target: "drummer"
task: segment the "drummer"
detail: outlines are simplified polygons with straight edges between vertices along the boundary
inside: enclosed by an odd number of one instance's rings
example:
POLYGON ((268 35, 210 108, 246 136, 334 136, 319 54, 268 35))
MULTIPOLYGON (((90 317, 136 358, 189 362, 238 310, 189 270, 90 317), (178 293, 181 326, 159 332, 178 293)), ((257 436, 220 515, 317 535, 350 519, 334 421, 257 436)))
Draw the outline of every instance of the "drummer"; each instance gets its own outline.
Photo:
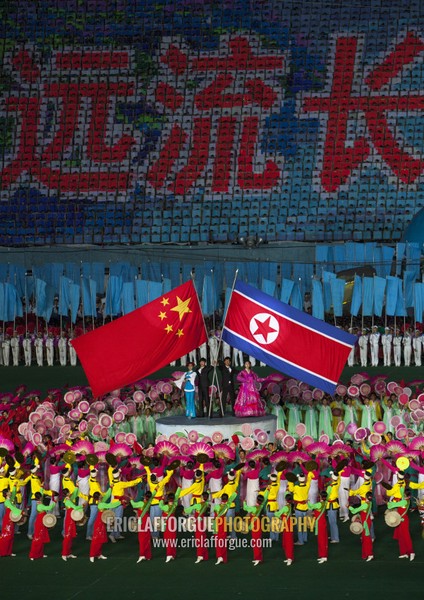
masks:
POLYGON ((350 506, 349 509, 352 515, 359 514, 360 516, 363 529, 361 534, 362 552, 362 558, 368 562, 374 559, 373 550, 373 542, 371 533, 372 519, 372 506, 373 496, 372 492, 367 492, 361 504, 357 507, 350 506))
POLYGON ((72 554, 72 543, 77 534, 76 527, 76 523, 74 519, 75 514, 72 512, 81 513, 82 516, 84 511, 84 506, 78 506, 75 502, 78 496, 78 489, 75 489, 72 495, 67 488, 63 488, 63 502, 65 507, 64 530, 64 534, 62 546, 62 559, 66 562, 68 558, 74 559, 77 557, 72 554))
MULTIPOLYGON (((34 499, 36 503, 36 513, 37 513, 34 525, 34 532, 29 555, 30 561, 48 557, 44 553, 44 547, 46 543, 50 542, 50 538, 48 533, 48 529, 45 522, 46 513, 52 513, 56 503, 51 501, 49 505, 44 505, 43 500, 44 489, 34 494, 34 499)), ((51 514, 52 519, 56 518, 51 514)))

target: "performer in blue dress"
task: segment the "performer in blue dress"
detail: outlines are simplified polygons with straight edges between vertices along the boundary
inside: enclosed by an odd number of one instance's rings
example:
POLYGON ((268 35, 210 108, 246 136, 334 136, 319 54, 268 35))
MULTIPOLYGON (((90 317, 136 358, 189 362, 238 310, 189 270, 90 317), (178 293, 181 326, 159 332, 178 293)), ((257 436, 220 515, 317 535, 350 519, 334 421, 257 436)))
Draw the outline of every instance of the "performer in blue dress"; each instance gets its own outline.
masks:
POLYGON ((188 371, 182 375, 179 379, 175 381, 175 385, 180 388, 184 390, 185 401, 186 407, 186 417, 191 418, 196 418, 195 397, 195 390, 197 374, 194 370, 194 364, 190 361, 187 366, 188 371))

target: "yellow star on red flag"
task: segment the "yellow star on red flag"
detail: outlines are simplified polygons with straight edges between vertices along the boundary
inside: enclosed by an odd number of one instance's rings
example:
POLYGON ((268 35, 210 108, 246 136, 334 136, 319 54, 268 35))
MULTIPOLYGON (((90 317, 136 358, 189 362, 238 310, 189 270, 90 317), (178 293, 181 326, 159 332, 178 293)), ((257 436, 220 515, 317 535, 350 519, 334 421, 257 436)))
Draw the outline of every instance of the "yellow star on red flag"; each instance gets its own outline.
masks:
POLYGON ((179 338, 184 335, 183 329, 178 329, 176 333, 176 334, 179 338))
POLYGON ((161 303, 164 307, 165 306, 169 304, 169 298, 167 298, 163 297, 161 301, 161 303))
POLYGON ((181 321, 184 314, 192 312, 190 308, 188 306, 191 300, 191 297, 183 301, 178 295, 177 298, 177 305, 169 310, 177 312, 179 316, 179 320, 181 321))
POLYGON ((162 320, 166 318, 167 318, 166 312, 160 312, 160 315, 159 313, 158 318, 160 318, 162 320))
POLYGON ((165 327, 165 330, 168 334, 173 331, 173 326, 169 324, 165 327))

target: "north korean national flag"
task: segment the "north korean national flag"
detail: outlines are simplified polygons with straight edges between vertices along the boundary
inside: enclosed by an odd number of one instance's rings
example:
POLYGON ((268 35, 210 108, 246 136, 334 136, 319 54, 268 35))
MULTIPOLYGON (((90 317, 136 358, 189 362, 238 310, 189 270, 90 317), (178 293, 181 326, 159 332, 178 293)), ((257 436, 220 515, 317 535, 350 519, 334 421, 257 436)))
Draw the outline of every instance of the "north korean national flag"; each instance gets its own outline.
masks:
POLYGON ((288 375, 333 395, 341 373, 346 363, 349 354, 356 341, 356 337, 277 300, 270 296, 242 282, 237 281, 228 306, 222 337, 226 342, 272 367, 288 375))

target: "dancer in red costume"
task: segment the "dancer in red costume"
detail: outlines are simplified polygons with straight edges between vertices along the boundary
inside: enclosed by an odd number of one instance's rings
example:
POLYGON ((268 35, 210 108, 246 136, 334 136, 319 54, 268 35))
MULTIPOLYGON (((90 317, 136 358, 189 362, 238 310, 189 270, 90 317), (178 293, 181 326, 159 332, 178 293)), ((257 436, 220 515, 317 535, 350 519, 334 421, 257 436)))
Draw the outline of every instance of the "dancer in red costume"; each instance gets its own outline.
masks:
POLYGON ((136 511, 138 518, 138 529, 139 551, 139 556, 137 563, 146 560, 151 560, 152 556, 151 549, 151 530, 149 526, 150 513, 149 515, 150 506, 155 495, 156 495, 156 490, 153 494, 149 491, 146 491, 143 501, 138 502, 131 500, 131 505, 136 511))
POLYGON ((22 515, 22 511, 14 505, 15 493, 15 489, 12 493, 7 490, 3 490, 5 510, 0 539, 0 557, 12 556, 12 557, 16 556, 13 552, 14 533, 15 531, 16 522, 11 520, 12 515, 19 517, 22 515))
POLYGON ((208 492, 203 492, 201 499, 201 501, 186 508, 184 511, 187 515, 194 513, 195 523, 195 534, 196 552, 197 558, 194 564, 196 564, 209 559, 208 549, 206 544, 207 542, 206 526, 203 520, 210 507, 210 503, 208 501, 209 496, 208 492))
MULTIPOLYGON (((104 560, 108 558, 102 554, 103 545, 108 541, 106 525, 102 520, 102 515, 105 510, 112 510, 121 505, 120 499, 109 503, 106 502, 110 497, 113 490, 109 489, 98 504, 98 512, 95 520, 92 540, 90 546, 90 562, 94 563, 95 558, 104 560)), ((100 492, 95 492, 93 498, 96 503, 100 498, 100 492)))
POLYGON ((43 503, 43 494, 40 492, 36 492, 34 496, 37 503, 36 507, 37 513, 34 526, 34 532, 29 555, 30 560, 45 558, 48 556, 44 554, 44 548, 45 544, 50 542, 48 530, 43 521, 44 517, 47 512, 52 512, 55 506, 55 502, 51 502, 47 507, 43 503))
POLYGON ((175 494, 169 493, 167 497, 167 503, 160 501, 159 506, 165 518, 165 528, 163 533, 163 537, 166 548, 166 561, 167 563, 176 558, 177 536, 177 522, 174 514, 178 504, 178 499, 181 492, 180 487, 175 494))
POLYGON ((285 497, 285 499, 287 504, 275 513, 275 517, 282 519, 281 527, 282 545, 285 556, 284 562, 289 566, 294 562, 294 534, 291 519, 293 508, 293 495, 289 492, 285 497))
POLYGON ((68 558, 74 559, 76 556, 72 554, 72 547, 73 539, 77 536, 76 523, 72 517, 72 510, 83 512, 84 508, 85 507, 76 505, 75 501, 78 495, 78 488, 75 489, 71 496, 69 489, 65 488, 63 490, 65 511, 64 524, 64 534, 62 546, 62 560, 67 561, 68 558))
POLYGON ((327 492, 321 492, 319 497, 320 501, 314 504, 308 504, 309 509, 313 511, 313 515, 315 519, 315 535, 317 536, 318 548, 318 563, 322 564, 328 560, 328 531, 326 515, 327 496, 327 492))
POLYGON ((349 511, 354 515, 359 513, 363 527, 363 530, 361 535, 362 551, 362 558, 368 562, 373 560, 373 545, 371 533, 372 517, 371 513, 372 511, 372 506, 373 496, 371 492, 367 492, 365 500, 358 508, 349 507, 349 511))
POLYGON ((253 549, 253 565, 256 566, 263 561, 262 542, 261 514, 265 507, 268 500, 269 491, 266 491, 264 495, 258 495, 257 498, 256 506, 248 506, 245 501, 243 509, 251 515, 249 530, 251 531, 252 540, 251 541, 253 549))
POLYGON ((410 503, 410 491, 405 491, 401 500, 387 503, 388 509, 395 508, 401 517, 401 522, 395 529, 393 539, 398 540, 399 550, 399 559, 407 558, 411 561, 415 560, 415 556, 409 526, 409 518, 408 514, 410 503))
POLYGON ((216 514, 215 523, 214 522, 215 532, 216 556, 217 560, 215 564, 218 565, 222 563, 226 563, 228 561, 227 524, 225 516, 232 503, 233 503, 237 495, 236 493, 233 493, 229 499, 228 494, 224 493, 221 496, 221 504, 213 506, 213 509, 216 514))

